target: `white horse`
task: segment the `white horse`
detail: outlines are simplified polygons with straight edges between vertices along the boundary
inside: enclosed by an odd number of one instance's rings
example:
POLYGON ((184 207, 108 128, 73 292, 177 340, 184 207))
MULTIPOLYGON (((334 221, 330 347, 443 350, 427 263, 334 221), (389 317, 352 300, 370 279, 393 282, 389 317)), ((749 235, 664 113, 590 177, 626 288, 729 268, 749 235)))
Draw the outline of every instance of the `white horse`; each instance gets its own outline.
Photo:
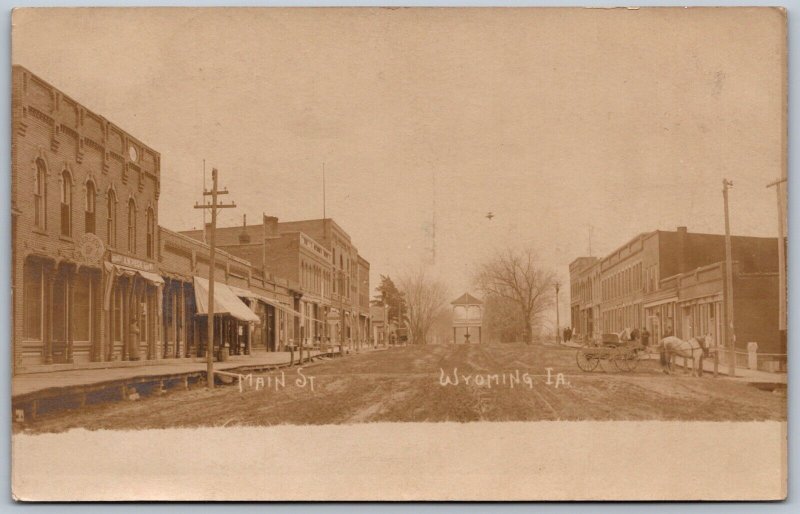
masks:
POLYGON ((693 337, 686 341, 674 336, 668 336, 662 340, 660 344, 661 362, 664 373, 670 374, 672 371, 672 363, 675 356, 681 357, 692 360, 692 376, 701 376, 703 371, 703 358, 706 356, 708 351, 706 338, 702 336, 698 337, 693 337))

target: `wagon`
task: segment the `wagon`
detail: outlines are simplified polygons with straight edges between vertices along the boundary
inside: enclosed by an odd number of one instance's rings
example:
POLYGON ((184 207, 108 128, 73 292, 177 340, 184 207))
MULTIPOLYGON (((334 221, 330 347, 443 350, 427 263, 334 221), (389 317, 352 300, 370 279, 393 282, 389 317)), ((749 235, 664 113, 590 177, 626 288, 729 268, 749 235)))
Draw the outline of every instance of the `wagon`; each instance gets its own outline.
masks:
POLYGON ((621 340, 618 334, 611 333, 609 334, 603 334, 599 342, 591 342, 585 346, 578 348, 576 355, 576 361, 579 368, 583 371, 590 372, 597 368, 601 361, 612 361, 616 368, 621 371, 632 371, 636 368, 639 359, 638 352, 638 345, 632 341, 625 341, 621 340))

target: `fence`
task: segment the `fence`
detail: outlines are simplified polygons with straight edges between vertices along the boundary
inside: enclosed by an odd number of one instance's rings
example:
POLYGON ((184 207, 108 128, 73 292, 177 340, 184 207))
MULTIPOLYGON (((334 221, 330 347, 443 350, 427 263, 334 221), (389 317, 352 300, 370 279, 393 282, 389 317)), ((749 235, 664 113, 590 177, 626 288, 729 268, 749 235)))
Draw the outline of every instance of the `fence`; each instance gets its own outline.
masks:
MULTIPOLYGON (((737 368, 750 369, 755 369, 760 371, 777 372, 787 372, 787 354, 767 353, 755 352, 755 362, 751 362, 750 355, 748 352, 738 350, 734 352, 735 358, 735 365, 737 368)), ((719 366, 729 366, 730 362, 730 351, 720 348, 719 353, 719 366)))

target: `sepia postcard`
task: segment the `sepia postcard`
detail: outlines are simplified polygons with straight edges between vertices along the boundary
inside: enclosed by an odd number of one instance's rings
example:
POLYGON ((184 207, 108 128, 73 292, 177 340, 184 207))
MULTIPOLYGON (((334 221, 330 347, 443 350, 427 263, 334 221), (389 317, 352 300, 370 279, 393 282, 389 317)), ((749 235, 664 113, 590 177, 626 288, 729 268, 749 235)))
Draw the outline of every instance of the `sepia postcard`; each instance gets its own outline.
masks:
POLYGON ((787 12, 777 8, 25 8, 13 11, 11 85, 12 495, 20 501, 195 500, 782 500, 787 493, 787 12))

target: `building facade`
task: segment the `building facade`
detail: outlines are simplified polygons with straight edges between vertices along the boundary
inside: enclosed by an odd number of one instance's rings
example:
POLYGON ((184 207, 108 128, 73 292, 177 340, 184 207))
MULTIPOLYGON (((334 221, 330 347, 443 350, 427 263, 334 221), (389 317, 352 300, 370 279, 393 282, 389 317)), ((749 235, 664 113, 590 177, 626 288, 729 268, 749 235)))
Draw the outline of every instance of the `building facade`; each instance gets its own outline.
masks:
POLYGON ((570 284, 571 326, 573 333, 573 338, 578 339, 585 336, 594 334, 599 318, 600 307, 599 280, 600 275, 597 257, 579 257, 570 264, 570 284))
POLYGON ((160 186, 160 154, 105 118, 93 112, 22 67, 14 66, 12 72, 12 249, 14 372, 101 361, 148 359, 155 354, 160 323, 158 303, 163 281, 158 274, 158 201, 160 186))
POLYGON ((582 338, 597 338, 602 333, 617 332, 625 328, 647 328, 655 341, 672 334, 685 339, 694 336, 710 336, 713 345, 722 345, 727 339, 724 304, 730 297, 734 307, 734 331, 737 349, 744 351, 748 342, 758 342, 760 351, 781 355, 786 350, 779 337, 778 280, 777 242, 775 238, 731 236, 731 245, 734 271, 732 291, 728 293, 724 277, 725 239, 723 235, 691 233, 683 226, 674 231, 655 231, 638 235, 603 258, 580 257, 570 264, 572 320, 573 326, 582 338))
POLYGON ((377 345, 388 345, 389 341, 389 331, 388 306, 384 305, 374 305, 370 307, 370 324, 372 332, 372 344, 377 345))
POLYGON ((368 261, 361 256, 357 254, 357 277, 356 281, 357 289, 357 310, 354 306, 354 311, 357 312, 357 343, 359 347, 377 344, 372 338, 370 300, 370 265, 368 261))
MULTIPOLYGON (((161 173, 160 154, 109 120, 93 112, 21 66, 12 67, 12 341, 14 374, 77 368, 108 367, 161 360, 204 357, 208 344, 207 326, 210 249, 204 242, 158 226, 158 207, 161 173)), ((246 259, 220 249, 217 254, 215 272, 215 354, 249 355, 262 351, 280 351, 301 338, 301 299, 303 295, 325 297, 325 286, 306 275, 281 279, 246 259)), ((333 266, 322 246, 305 239, 313 262, 333 266)))
MULTIPOLYGON (((215 286, 221 299, 215 302, 216 321, 215 351, 226 348, 231 355, 243 355, 271 351, 281 351, 296 340, 295 323, 301 314, 293 308, 294 299, 299 293, 299 285, 290 281, 263 274, 260 269, 249 262, 222 249, 217 249, 215 260, 215 286), (225 296, 232 305, 225 305, 225 296), (255 320, 243 306, 255 315, 255 320)), ((161 249, 160 253, 161 273, 165 281, 163 301, 164 335, 163 358, 204 357, 207 343, 207 286, 210 268, 209 248, 207 244, 161 227, 161 249)))
MULTIPOLYGON (((331 219, 325 219, 279 222, 278 218, 264 215, 261 224, 251 225, 244 220, 240 227, 217 227, 216 237, 217 245, 232 254, 246 259, 265 272, 272 273, 298 283, 300 288, 294 307, 302 315, 296 320, 295 333, 301 343, 311 346, 324 343, 358 345, 367 344, 371 338, 369 300, 369 262, 359 255, 348 234, 331 219)), ((186 236, 199 240, 206 238, 205 230, 182 231, 186 236)))

